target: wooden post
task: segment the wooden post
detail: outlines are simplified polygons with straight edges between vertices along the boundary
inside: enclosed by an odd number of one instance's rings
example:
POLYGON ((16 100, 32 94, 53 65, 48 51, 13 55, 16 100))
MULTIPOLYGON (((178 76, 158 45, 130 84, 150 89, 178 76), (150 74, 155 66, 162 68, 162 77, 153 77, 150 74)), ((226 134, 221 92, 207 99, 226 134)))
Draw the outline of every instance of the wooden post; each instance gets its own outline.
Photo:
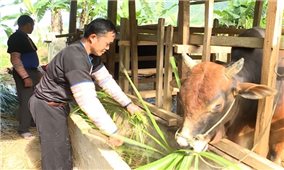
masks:
POLYGON ((159 18, 158 22, 157 37, 157 50, 156 69, 156 103, 155 103, 157 107, 161 108, 164 100, 163 99, 163 80, 164 56, 164 46, 165 28, 165 19, 163 18, 159 18))
MULTIPOLYGON (((179 0, 178 20, 178 43, 181 44, 188 44, 189 42, 190 29, 189 28, 189 18, 190 20, 189 13, 189 7, 190 3, 189 0, 179 0)), ((185 77, 188 69, 183 62, 181 57, 178 57, 177 61, 178 63, 178 67, 180 78, 185 77)))
POLYGON ((131 61, 131 72, 132 80, 135 86, 138 88, 138 57, 137 40, 137 28, 136 13, 135 0, 129 0, 129 19, 130 37, 130 43, 131 61))
POLYGON ((76 31, 76 23, 77 7, 77 0, 71 0, 70 7, 69 23, 69 34, 77 32, 76 31))
MULTIPOLYGON (((178 20, 178 43, 181 44, 187 44, 189 43, 190 27, 189 28, 190 19, 189 14, 190 16, 190 1, 188 0, 179 0, 178 20)), ((183 61, 181 55, 179 55, 179 57, 177 59, 178 71, 180 79, 187 76, 186 75, 188 68, 183 61)), ((182 113, 182 108, 180 103, 178 99, 177 100, 177 113, 180 114, 182 113)), ((180 94, 178 92, 177 94, 177 98, 179 98, 180 94)))
MULTIPOLYGON (((278 59, 280 43, 282 23, 283 10, 284 4, 283 0, 274 0, 272 1, 268 1, 267 18, 266 30, 265 35, 263 53, 263 61, 262 72, 261 83, 269 86, 270 87, 275 88, 276 84, 276 75, 274 71, 278 59)), ((268 143, 270 127, 273 108, 274 96, 267 97, 259 101, 256 126, 254 141, 254 145, 256 145, 255 152, 263 156, 266 156, 268 152, 268 143)))
MULTIPOLYGON (((119 47, 119 67, 121 64, 122 63, 127 71, 130 67, 130 53, 129 46, 126 46, 121 44, 119 47)), ((129 38, 129 23, 128 19, 124 18, 121 18, 120 25, 120 41, 128 40, 129 38)), ((129 85, 128 81, 125 77, 123 73, 122 74, 121 69, 120 67, 119 77, 119 84, 122 89, 125 93, 128 93, 129 91, 129 85)))
MULTIPOLYGON (((116 51, 115 53, 116 43, 118 42, 113 42, 115 43, 111 44, 110 48, 106 54, 107 67, 110 73, 114 76, 115 74, 115 61, 116 51)), ((108 7, 107 11, 108 19, 111 20, 114 25, 117 25, 116 21, 117 15, 117 1, 108 1, 108 7)))
POLYGON ((210 45, 212 31, 213 23, 213 16, 214 0, 209 0, 205 1, 205 29, 203 42, 203 46, 202 61, 210 61, 210 56, 211 52, 210 45))
POLYGON ((254 15, 253 23, 253 27, 258 27, 260 26, 261 16, 263 8, 263 0, 256 0, 255 4, 254 15))
POLYGON ((172 79, 172 68, 170 64, 170 58, 173 54, 173 36, 174 30, 173 26, 169 25, 168 27, 167 25, 166 31, 165 50, 165 55, 164 78, 164 93, 163 91, 164 97, 163 108, 168 111, 171 111, 172 101, 172 93, 173 89, 170 84, 170 83, 172 79))

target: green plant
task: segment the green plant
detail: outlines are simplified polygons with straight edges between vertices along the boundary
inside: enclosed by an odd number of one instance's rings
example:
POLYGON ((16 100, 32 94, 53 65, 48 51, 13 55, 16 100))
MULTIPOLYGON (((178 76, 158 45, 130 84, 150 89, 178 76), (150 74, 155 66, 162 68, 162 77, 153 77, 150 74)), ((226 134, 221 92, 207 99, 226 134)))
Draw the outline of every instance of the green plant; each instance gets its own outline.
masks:
POLYGON ((5 83, 3 82, 5 81, 1 80, 0 85, 0 107, 1 113, 5 113, 12 114, 16 111, 17 108, 19 103, 18 102, 15 87, 12 86, 5 83))
POLYGON ((10 60, 9 54, 7 52, 7 47, 3 45, 0 45, 0 52, 1 50, 0 57, 0 67, 1 69, 5 69, 10 67, 12 66, 10 60))
MULTIPOLYGON (((214 10, 214 13, 217 15, 221 25, 225 25, 228 26, 232 25, 233 26, 247 28, 251 28, 252 26, 254 14, 255 0, 245 0, 247 1, 241 0, 235 0, 233 1, 228 1, 228 7, 224 9, 218 10, 214 10)), ((265 18, 265 13, 267 6, 267 1, 265 1, 263 10, 262 15, 261 24, 262 28, 266 23, 265 18)))

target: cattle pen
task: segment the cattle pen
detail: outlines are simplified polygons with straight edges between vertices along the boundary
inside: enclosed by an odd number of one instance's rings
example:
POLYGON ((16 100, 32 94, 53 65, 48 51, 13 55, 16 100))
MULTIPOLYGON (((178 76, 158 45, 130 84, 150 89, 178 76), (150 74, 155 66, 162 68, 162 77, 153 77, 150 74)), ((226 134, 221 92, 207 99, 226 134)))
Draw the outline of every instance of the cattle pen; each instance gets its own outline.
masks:
MULTIPOLYGON (((144 98, 155 98, 155 104, 148 104, 152 112, 165 124, 172 127, 180 125, 182 121, 182 116, 171 111, 172 107, 173 96, 179 96, 179 91, 176 83, 173 77, 173 70, 170 63, 170 57, 174 56, 177 61, 178 68, 178 72, 182 79, 186 74, 187 70, 181 57, 181 53, 185 51, 198 61, 210 61, 215 60, 219 53, 225 55, 225 62, 230 62, 230 57, 231 47, 263 48, 263 65, 261 79, 261 83, 271 87, 276 87, 276 76, 274 67, 284 55, 284 40, 282 36, 283 32, 282 26, 284 3, 280 0, 268 1, 268 8, 266 12, 266 18, 267 26, 264 38, 246 37, 236 37, 245 29, 235 28, 223 28, 218 26, 218 21, 213 19, 213 8, 214 0, 199 1, 179 0, 178 23, 176 27, 169 25, 165 25, 165 18, 160 18, 155 25, 145 25, 141 26, 137 25, 135 9, 135 1, 129 0, 129 18, 122 18, 118 27, 119 35, 117 42, 118 48, 118 52, 113 45, 106 56, 116 56, 114 57, 106 57, 106 64, 108 68, 113 75, 117 74, 119 83, 123 90, 137 103, 137 99, 133 94, 128 82, 120 70, 116 73, 116 64, 119 66, 123 65, 127 70, 135 85, 139 87, 143 84, 152 84, 152 88, 140 92, 144 98), (205 20, 204 27, 200 28, 190 26, 189 17, 189 13, 190 5, 202 2, 205 6, 205 12, 204 16, 205 20), (140 58, 138 48, 142 46, 153 46, 156 54, 140 58), (155 67, 149 68, 139 68, 139 62, 145 62, 146 61, 155 61, 155 67)), ((240 162, 248 169, 278 169, 282 168, 265 158, 268 151, 269 133, 271 120, 270 118, 273 112, 274 97, 268 97, 259 101, 254 142, 257 145, 253 151, 243 148, 228 140, 224 139, 214 145, 210 145, 209 149, 214 152, 228 159, 236 162, 240 162)), ((78 117, 72 116, 69 121, 71 125, 70 128, 72 140, 72 145, 76 145, 77 150, 74 150, 75 159, 82 169, 93 167, 95 165, 90 157, 94 156, 103 162, 97 169, 128 169, 129 167, 110 149, 104 143, 104 138, 94 131, 95 135, 90 133, 89 127, 82 124, 78 117), (82 158, 79 156, 89 151, 88 147, 96 148, 99 152, 95 153, 91 152, 86 157, 82 158), (113 160, 117 160, 114 164, 113 160)), ((78 38, 78 33, 76 29, 76 10, 77 0, 71 0, 71 6, 69 30, 69 34, 64 36, 69 36, 69 40, 78 38)), ((263 1, 256 1, 255 6, 253 26, 259 26, 261 15, 263 11, 263 1)), ((117 1, 108 1, 108 16, 112 21, 116 21, 116 17, 117 1)), ((181 106, 177 102, 177 113, 178 113, 181 106)))

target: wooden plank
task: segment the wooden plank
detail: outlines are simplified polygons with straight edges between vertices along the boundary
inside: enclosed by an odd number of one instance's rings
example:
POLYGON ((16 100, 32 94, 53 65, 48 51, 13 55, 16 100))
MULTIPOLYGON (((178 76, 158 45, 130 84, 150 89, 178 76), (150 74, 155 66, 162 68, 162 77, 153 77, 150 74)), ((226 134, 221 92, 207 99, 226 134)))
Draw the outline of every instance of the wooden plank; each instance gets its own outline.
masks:
POLYGON ((165 52, 165 64, 164 83, 164 93, 163 91, 164 96, 163 109, 170 111, 172 106, 172 94, 173 88, 170 83, 172 80, 172 68, 170 64, 170 57, 174 56, 173 55, 173 35, 174 29, 173 31, 173 26, 169 25, 166 29, 165 52))
MULTIPOLYGON (((143 69, 138 69, 138 75, 142 75, 146 76, 155 75, 157 71, 157 69, 155 68, 145 68, 143 69)), ((129 72, 127 73, 131 75, 131 71, 127 71, 129 72)), ((161 70, 163 74, 164 70, 164 69, 161 70)))
POLYGON ((162 107, 163 99, 163 82, 164 64, 164 42, 165 32, 165 28, 164 23, 165 25, 165 19, 163 18, 159 18, 158 22, 157 39, 156 38, 157 44, 157 50, 156 69, 156 103, 155 103, 158 108, 162 107))
POLYGON ((263 7, 263 2, 265 1, 260 0, 256 0, 255 5, 254 12, 253 27, 259 27, 260 25, 261 18, 263 7))
MULTIPOLYGON (((201 45, 202 46, 186 45, 179 45, 175 44, 174 46, 173 44, 175 53, 180 54, 185 51, 190 54, 201 54, 203 50, 203 46, 201 45)), ((231 47, 217 46, 211 46, 211 53, 231 53, 231 47)))
POLYGON ((237 164, 238 167, 242 170, 251 170, 253 169, 249 166, 241 162, 237 162, 239 161, 233 157, 230 155, 229 155, 221 150, 220 150, 217 148, 211 145, 209 145, 208 150, 228 160, 236 164, 237 164))
POLYGON ((156 97, 156 90, 141 90, 143 91, 139 91, 139 92, 143 98, 152 98, 156 97))
MULTIPOLYGON (((276 85, 276 75, 274 71, 274 67, 277 63, 279 54, 280 39, 281 35, 282 24, 282 20, 284 4, 283 0, 275 0, 273 1, 268 1, 267 20, 265 36, 263 52, 263 62, 261 78, 261 84, 264 84, 275 89, 276 85)), ((273 112, 273 108, 274 96, 266 97, 266 98, 259 101, 256 126, 254 141, 254 145, 256 145, 255 152, 263 156, 266 156, 268 152, 268 147, 271 119, 273 112)))
MULTIPOLYGON (((147 41, 137 41, 137 44, 138 46, 143 45, 150 45, 148 46, 153 45, 157 45, 157 42, 147 41)), ((130 41, 128 40, 122 40, 120 41, 119 41, 118 45, 121 46, 130 46, 130 41)))
POLYGON ((73 156, 74 156, 74 165, 79 169, 122 169, 129 170, 131 169, 127 163, 123 161, 121 157, 107 144, 107 137, 103 135, 98 131, 91 128, 82 117, 76 114, 71 114, 68 118, 68 127, 71 140, 73 156))
MULTIPOLYGON (((156 97, 156 90, 141 90, 143 91, 138 91, 140 92, 142 97, 145 98, 152 98, 156 97)), ((176 95, 178 91, 179 90, 176 88, 173 89, 177 89, 177 90, 173 90, 171 94, 172 95, 176 95)))
POLYGON ((130 45, 131 57, 131 65, 132 75, 132 80, 135 86, 138 86, 138 57, 137 40, 137 29, 136 12, 135 1, 129 0, 129 20, 130 36, 130 41, 131 47, 130 45))
POLYGON ((205 29, 203 41, 203 48, 202 57, 202 61, 210 61, 210 57, 211 51, 210 46, 211 38, 213 23, 213 14, 214 0, 208 0, 206 1, 205 2, 205 29))
POLYGON ((137 41, 146 41, 153 42, 157 42, 158 36, 157 30, 155 34, 156 35, 148 34, 138 34, 137 37, 137 41))
MULTIPOLYGON (((211 39, 211 47, 214 46, 224 46, 231 47, 233 46, 238 47, 257 48, 263 48, 263 44, 264 40, 263 38, 249 37, 241 37, 221 36, 212 36, 211 39)), ((202 45, 203 39, 203 35, 191 35, 189 40, 189 44, 192 45, 198 45, 198 46, 202 45)), ((137 45, 157 45, 157 42, 143 41, 139 41, 138 40, 137 45)), ((121 40, 123 41, 119 41, 118 45, 121 46, 121 45, 126 46, 130 46, 130 41, 126 40, 121 40)), ((280 46, 279 48, 283 50, 284 48, 284 37, 281 37, 280 46)), ((182 44, 180 43, 175 43, 178 44, 182 44)))
MULTIPOLYGON (((243 29, 229 28, 214 28, 213 26, 212 30, 212 34, 239 34, 245 31, 247 29, 243 29)), ((205 31, 204 27, 190 27, 190 30, 191 34, 198 33, 203 33, 205 32, 204 29, 205 31)))
POLYGON ((155 30, 148 29, 144 29, 139 26, 138 26, 137 30, 138 34, 147 34, 152 35, 157 34, 157 26, 155 30))
POLYGON ((211 146, 218 149, 227 154, 240 161, 256 170, 283 170, 283 168, 276 164, 263 157, 260 156, 255 153, 254 152, 244 148, 226 139, 222 139, 221 141, 211 146))
MULTIPOLYGON (((169 111, 167 111, 163 109, 159 108, 152 104, 147 102, 145 102, 146 106, 148 107, 152 114, 153 114, 168 122, 167 126, 177 126, 181 124, 182 122, 182 117, 181 117, 178 115, 169 111)), ((143 107, 142 105, 137 98, 137 97, 128 94, 128 98, 129 96, 133 102, 138 105, 142 107, 143 107)))
MULTIPOLYGON (((239 47, 258 48, 262 48, 264 39, 263 38, 249 37, 241 37, 223 36, 213 36, 212 35, 210 44, 213 46, 232 46, 239 47)), ((202 45, 203 43, 203 35, 191 35, 190 37, 189 44, 194 45, 202 45)))

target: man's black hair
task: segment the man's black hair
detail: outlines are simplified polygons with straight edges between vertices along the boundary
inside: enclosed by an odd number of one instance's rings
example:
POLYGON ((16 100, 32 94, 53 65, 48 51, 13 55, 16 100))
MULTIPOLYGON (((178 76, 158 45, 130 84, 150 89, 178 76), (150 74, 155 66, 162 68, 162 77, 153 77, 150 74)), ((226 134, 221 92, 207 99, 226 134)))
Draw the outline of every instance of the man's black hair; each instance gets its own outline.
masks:
POLYGON ((84 37, 86 38, 90 36, 91 34, 95 34, 100 35, 104 34, 108 32, 112 32, 117 33, 115 26, 111 21, 103 18, 98 18, 94 20, 87 25, 84 32, 84 37))
POLYGON ((17 22, 18 26, 23 26, 29 23, 34 24, 34 21, 30 16, 26 15, 22 15, 18 18, 17 22))

